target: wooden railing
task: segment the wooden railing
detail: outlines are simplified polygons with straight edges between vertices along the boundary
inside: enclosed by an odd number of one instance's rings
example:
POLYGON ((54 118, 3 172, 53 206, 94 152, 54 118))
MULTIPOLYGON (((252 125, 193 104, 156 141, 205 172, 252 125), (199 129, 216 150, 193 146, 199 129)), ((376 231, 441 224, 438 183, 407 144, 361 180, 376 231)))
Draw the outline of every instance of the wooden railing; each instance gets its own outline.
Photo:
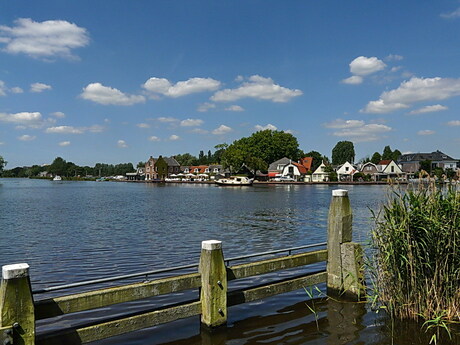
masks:
POLYGON ((201 314, 201 323, 210 329, 226 324, 227 320, 228 307, 326 282, 330 293, 340 294, 355 299, 362 293, 362 271, 360 265, 360 246, 351 242, 351 208, 346 191, 340 190, 333 192, 328 221, 328 249, 319 250, 230 266, 225 265, 221 242, 215 240, 203 241, 198 272, 144 282, 101 289, 42 300, 34 302, 30 284, 27 264, 20 264, 3 266, 0 294, 0 330, 5 344, 79 344, 91 342, 188 317, 201 314), (200 299, 181 303, 166 308, 99 321, 76 328, 35 336, 35 321, 53 317, 90 310, 176 292, 200 288, 200 299), (228 292, 228 282, 234 280, 305 266, 327 261, 327 269, 279 281, 228 292))

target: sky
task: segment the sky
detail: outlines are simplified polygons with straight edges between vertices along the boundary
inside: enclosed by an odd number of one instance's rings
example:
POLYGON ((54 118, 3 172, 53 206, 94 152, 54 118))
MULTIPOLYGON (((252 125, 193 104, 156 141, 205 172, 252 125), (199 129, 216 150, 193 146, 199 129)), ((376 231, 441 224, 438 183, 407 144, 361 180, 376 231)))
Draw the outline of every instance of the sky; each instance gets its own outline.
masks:
POLYGON ((313 150, 330 157, 332 149, 338 141, 348 140, 354 143, 357 160, 382 150, 387 145, 404 153, 442 151, 455 158, 460 158, 460 0, 419 1, 343 0, 327 1, 299 0, 285 1, 263 0, 204 1, 174 0, 48 1, 0 0, 0 154, 8 163, 7 167, 48 164, 59 156, 78 165, 93 165, 98 162, 112 164, 145 161, 152 156, 213 151, 216 144, 229 143, 263 129, 286 131, 294 135, 305 152, 313 150))

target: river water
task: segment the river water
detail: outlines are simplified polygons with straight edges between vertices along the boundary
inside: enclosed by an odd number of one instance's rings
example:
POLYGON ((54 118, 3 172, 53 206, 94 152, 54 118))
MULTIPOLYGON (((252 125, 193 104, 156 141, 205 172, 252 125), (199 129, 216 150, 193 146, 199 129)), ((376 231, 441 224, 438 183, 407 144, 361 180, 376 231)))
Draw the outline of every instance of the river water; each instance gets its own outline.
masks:
MULTIPOLYGON (((222 240, 225 258, 326 241, 327 216, 332 190, 339 188, 348 189, 354 215, 354 241, 367 244, 371 227, 370 210, 377 210, 390 191, 387 186, 270 185, 257 185, 250 187, 225 188, 202 184, 161 184, 94 182, 56 182, 45 180, 13 179, 0 179, 0 225, 2 237, 0 265, 24 262, 29 263, 33 290, 49 286, 190 264, 198 262, 201 241, 215 239, 222 240)), ((421 344, 429 341, 423 333, 414 332, 411 325, 394 325, 382 313, 376 314, 365 304, 347 304, 319 298, 315 299, 314 315, 306 305, 308 297, 305 291, 301 290, 230 308, 228 327, 211 335, 200 331, 199 319, 195 317, 101 341, 97 344, 387 344, 421 344)), ((64 319, 53 323, 59 328, 72 322, 64 319)))

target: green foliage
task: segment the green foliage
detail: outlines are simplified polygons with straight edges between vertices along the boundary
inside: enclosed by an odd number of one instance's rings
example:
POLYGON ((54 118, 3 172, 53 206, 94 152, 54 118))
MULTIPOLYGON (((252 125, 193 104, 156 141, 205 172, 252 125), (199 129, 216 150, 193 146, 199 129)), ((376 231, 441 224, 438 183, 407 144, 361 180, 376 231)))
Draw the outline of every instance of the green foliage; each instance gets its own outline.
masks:
POLYGON ((312 173, 313 172, 321 165, 322 161, 328 162, 326 161, 328 161, 327 157, 324 156, 320 153, 316 151, 311 151, 309 152, 304 154, 303 157, 312 157, 313 159, 311 169, 312 173))
POLYGON ((267 165, 281 158, 286 157, 290 158, 295 161, 299 159, 301 153, 297 140, 292 134, 281 131, 263 130, 252 134, 250 137, 244 137, 235 141, 227 148, 222 156, 222 164, 226 167, 230 167, 234 170, 237 170, 244 164, 248 165, 248 161, 254 157, 260 159, 267 165))
POLYGON ((423 170, 427 172, 429 174, 431 174, 432 170, 432 164, 431 160, 424 160, 419 162, 420 166, 419 170, 421 171, 423 170))
POLYGON ((416 319, 421 317, 425 320, 435 320, 437 325, 442 325, 446 321, 459 321, 460 299, 460 193, 454 189, 440 190, 432 186, 415 191, 410 190, 403 194, 395 194, 383 207, 380 215, 374 215, 375 226, 372 233, 372 240, 375 250, 373 254, 373 264, 379 298, 390 314, 399 318, 409 318, 416 319))
POLYGON ((335 165, 343 164, 348 161, 348 162, 353 163, 355 158, 355 154, 354 147, 353 143, 349 141, 339 141, 335 146, 332 151, 332 164, 335 165))
POLYGON ((3 170, 7 163, 1 155, 0 157, 0 175, 3 171, 3 170))
POLYGON ((378 164, 382 159, 382 157, 380 153, 379 152, 375 152, 372 156, 371 161, 373 164, 378 164))
POLYGON ((392 160, 393 158, 393 152, 390 147, 391 146, 385 146, 383 152, 382 156, 382 160, 392 160))
POLYGON ((338 177, 337 172, 331 167, 333 166, 327 165, 325 168, 325 173, 326 171, 329 175, 329 181, 334 182, 338 181, 338 177))
POLYGON ((55 158, 51 165, 48 168, 48 172, 49 172, 54 175, 66 176, 67 168, 67 163, 63 158, 59 157, 55 158))
POLYGON ((138 163, 136 167, 137 168, 144 168, 146 163, 146 162, 141 161, 139 162, 138 163))
POLYGON ((183 154, 179 154, 174 156, 177 162, 182 166, 187 166, 198 165, 198 159, 194 156, 189 153, 185 153, 183 154))

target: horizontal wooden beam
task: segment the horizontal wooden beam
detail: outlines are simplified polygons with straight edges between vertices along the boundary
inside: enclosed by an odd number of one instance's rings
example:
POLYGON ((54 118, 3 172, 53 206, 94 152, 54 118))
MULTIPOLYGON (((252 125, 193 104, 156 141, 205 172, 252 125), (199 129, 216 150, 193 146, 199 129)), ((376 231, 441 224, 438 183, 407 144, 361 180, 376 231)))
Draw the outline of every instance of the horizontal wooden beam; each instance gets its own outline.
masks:
POLYGON ((249 277, 287 269, 311 264, 319 262, 326 261, 328 257, 327 249, 322 250, 275 258, 233 266, 227 268, 227 280, 231 280, 249 277))
POLYGON ((201 287, 201 277, 199 273, 193 273, 179 276, 165 278, 143 283, 138 283, 102 289, 76 294, 53 298, 48 299, 35 302, 35 314, 37 320, 53 317, 60 315, 98 308, 115 304, 137 300, 164 294, 201 287))
POLYGON ((180 319, 198 315, 201 313, 201 302, 197 301, 191 303, 161 310, 146 313, 103 323, 74 330, 67 330, 63 332, 39 336, 36 340, 36 345, 50 345, 73 344, 81 344, 100 340, 145 328, 152 327, 157 325, 174 321, 180 319))
POLYGON ((320 272, 297 278, 276 283, 245 290, 241 291, 236 291, 229 294, 228 299, 228 306, 231 306, 249 302, 292 291, 305 287, 327 282, 327 271, 320 272))

